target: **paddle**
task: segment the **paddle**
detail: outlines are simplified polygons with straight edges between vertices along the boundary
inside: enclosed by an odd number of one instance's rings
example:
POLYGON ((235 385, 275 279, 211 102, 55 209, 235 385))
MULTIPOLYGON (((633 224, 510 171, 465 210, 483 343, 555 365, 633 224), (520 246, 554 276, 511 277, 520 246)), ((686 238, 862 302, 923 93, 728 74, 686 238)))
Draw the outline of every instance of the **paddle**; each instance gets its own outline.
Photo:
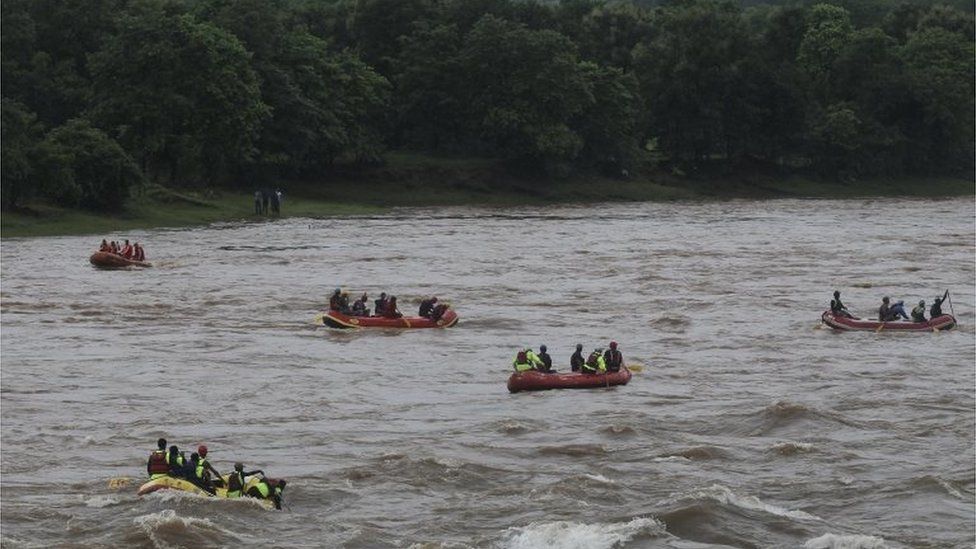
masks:
POLYGON ((876 333, 880 333, 883 330, 885 326, 885 322, 881 322, 880 326, 876 329, 876 333))
POLYGON ((109 479, 108 484, 108 488, 113 489, 121 489, 129 485, 132 480, 130 477, 117 477, 109 479))
POLYGON ((954 317, 955 317, 950 294, 948 288, 945 292, 943 300, 948 299, 950 308, 950 314, 954 317))

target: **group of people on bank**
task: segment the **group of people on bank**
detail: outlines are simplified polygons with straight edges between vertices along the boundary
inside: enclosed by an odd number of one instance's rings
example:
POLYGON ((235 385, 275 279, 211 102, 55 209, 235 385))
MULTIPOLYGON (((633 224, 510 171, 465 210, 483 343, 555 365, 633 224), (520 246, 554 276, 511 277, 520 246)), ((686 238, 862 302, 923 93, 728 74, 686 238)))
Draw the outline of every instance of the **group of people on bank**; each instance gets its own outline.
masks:
MULTIPOLYGON (((619 350, 617 342, 611 341, 607 349, 599 348, 594 349, 585 359, 583 355, 583 344, 576 344, 576 350, 570 358, 571 371, 587 374, 597 374, 619 371, 624 365, 622 354, 619 350)), ((530 348, 519 349, 513 362, 513 367, 516 372, 537 371, 545 373, 557 373, 552 367, 552 358, 547 352, 547 345, 541 345, 538 354, 530 348)))
POLYGON ((269 499, 274 502, 276 509, 281 509, 281 496, 286 484, 286 480, 265 478, 263 470, 245 471, 242 462, 235 463, 233 472, 229 474, 226 481, 207 459, 208 449, 205 445, 200 445, 196 452, 192 452, 188 460, 175 444, 167 448, 167 440, 161 437, 157 442, 158 448, 150 454, 147 464, 147 471, 150 481, 168 476, 186 480, 213 495, 217 487, 226 488, 226 498, 236 498, 245 496, 263 499, 269 499), (245 491, 245 477, 262 474, 260 481, 245 491))
MULTIPOLYGON (((904 301, 898 301, 893 304, 888 296, 883 297, 878 312, 878 322, 896 321, 902 319, 920 323, 943 315, 942 304, 948 297, 948 290, 940 297, 936 297, 929 310, 929 319, 925 318, 926 305, 924 300, 920 300, 916 306, 911 310, 910 316, 905 312, 904 301)), ((841 301, 839 291, 834 291, 833 298, 830 302, 830 311, 836 316, 851 318, 855 318, 841 301)))
MULTIPOLYGON (((348 292, 344 292, 341 288, 336 288, 330 297, 329 304, 329 309, 349 316, 368 317, 400 318, 404 315, 398 310, 397 297, 382 292, 378 299, 374 300, 374 306, 372 315, 368 306, 368 296, 365 292, 350 305, 348 292)), ((439 303, 436 295, 421 300, 418 316, 436 321, 440 319, 450 306, 445 303, 439 303)))
POLYGON ((126 259, 137 261, 146 261, 145 249, 137 242, 131 245, 128 239, 124 239, 124 243, 120 244, 114 240, 110 242, 105 239, 103 239, 99 248, 99 252, 106 252, 121 256, 126 259))

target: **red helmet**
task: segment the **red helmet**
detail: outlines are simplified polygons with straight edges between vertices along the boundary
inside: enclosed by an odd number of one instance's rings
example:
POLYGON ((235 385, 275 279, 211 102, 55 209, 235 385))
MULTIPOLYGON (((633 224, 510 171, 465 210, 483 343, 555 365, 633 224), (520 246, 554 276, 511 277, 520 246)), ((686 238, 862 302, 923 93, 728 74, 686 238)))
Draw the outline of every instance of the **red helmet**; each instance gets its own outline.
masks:
POLYGON ((611 341, 609 345, 611 349, 615 349, 617 348, 617 344, 615 341, 611 341))
POLYGON ((207 455, 208 449, 206 445, 200 445, 197 450, 197 452, 201 457, 205 457, 207 455))

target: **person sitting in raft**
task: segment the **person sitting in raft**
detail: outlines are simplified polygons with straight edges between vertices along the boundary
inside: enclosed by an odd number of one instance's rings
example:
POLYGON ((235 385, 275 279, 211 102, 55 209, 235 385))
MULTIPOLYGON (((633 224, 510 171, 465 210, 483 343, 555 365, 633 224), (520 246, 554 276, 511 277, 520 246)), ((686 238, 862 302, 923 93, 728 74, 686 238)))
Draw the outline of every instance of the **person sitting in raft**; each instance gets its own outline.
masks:
POLYGON ((854 316, 849 312, 840 299, 840 291, 834 291, 833 298, 830 302, 830 309, 833 315, 841 317, 854 318, 854 316))
POLYGON ((150 480, 161 478, 169 474, 170 468, 167 459, 167 449, 166 451, 167 442, 165 438, 159 438, 157 443, 158 448, 150 454, 147 464, 147 473, 150 480))
POLYGON ((342 293, 341 288, 336 288, 333 293, 330 297, 329 302, 329 309, 335 311, 341 311, 341 299, 342 293))
POLYGON ((606 363, 601 348, 596 348, 589 356, 581 368, 582 373, 590 374, 605 373, 606 371, 606 363))
POLYGON ((379 298, 374 301, 374 310, 373 315, 379 317, 384 316, 385 310, 388 303, 387 294, 384 292, 382 292, 379 298))
POLYGON ((119 254, 119 247, 117 242, 113 240, 110 244, 110 249, 111 253, 115 254, 119 254))
POLYGON ((898 304, 894 306, 890 304, 890 298, 886 296, 882 298, 882 304, 879 308, 878 317, 879 321, 885 322, 898 320, 899 316, 904 316, 907 320, 907 316, 904 313, 903 305, 900 311, 900 312, 895 308, 898 304))
POLYGON ((100 253, 101 252, 111 252, 111 248, 106 239, 103 239, 99 248, 100 253))
POLYGON ((135 243, 134 248, 135 248, 134 253, 133 259, 137 261, 143 262, 146 258, 145 254, 144 249, 139 243, 135 243))
POLYGON ((185 462, 185 458, 182 452, 181 453, 176 445, 170 445, 167 457, 167 462, 169 469, 169 476, 179 477, 183 476, 185 462))
POLYGON ((540 345, 540 350, 536 358, 540 362, 536 365, 536 369, 542 372, 549 373, 555 373, 552 369, 552 361, 551 357, 547 352, 547 345, 540 345))
POLYGON ((606 366, 607 371, 612 372, 618 372, 623 364, 622 353, 617 348, 617 344, 615 341, 611 341, 609 345, 609 349, 606 350, 603 356, 606 366))
POLYGON ((366 306, 367 294, 363 293, 361 297, 356 300, 353 304, 352 309, 352 316, 360 316, 362 317, 369 316, 369 312, 366 306))
POLYGON ((197 451, 199 458, 195 473, 197 477, 201 479, 203 484, 207 490, 213 493, 213 484, 222 485, 222 477, 218 471, 213 467, 207 459, 208 449, 205 445, 200 445, 197 451))
POLYGON ((577 344, 576 349, 572 356, 570 360, 571 370, 574 372, 580 371, 586 360, 582 356, 583 344, 577 344))
POLYGON ((245 477, 257 474, 265 475, 262 470, 257 470, 245 473, 243 464, 239 462, 234 464, 234 472, 228 475, 226 498, 237 498, 242 496, 245 484, 245 477))
POLYGON ((912 321, 917 323, 926 322, 925 313, 925 304, 924 300, 920 300, 917 306, 912 309, 911 313, 911 317, 912 321))
POLYGON ((947 299, 948 295, 948 289, 942 297, 936 297, 930 309, 930 318, 934 319, 944 314, 941 308, 941 304, 947 299))
POLYGON ((210 475, 205 466, 201 464, 201 460, 200 456, 197 452, 193 452, 185 469, 185 478, 198 487, 214 495, 216 491, 210 482, 210 475))
POLYGON ((429 317, 431 320, 436 322, 442 318, 444 314, 449 308, 449 304, 443 303, 438 303, 432 310, 429 317))
POLYGON ((119 252, 121 256, 127 259, 131 258, 133 253, 133 249, 128 239, 126 239, 124 244, 119 252))
POLYGON ((513 367, 516 372, 523 372, 535 370, 535 366, 528 355, 532 352, 528 348, 523 348, 518 351, 514 360, 513 361, 513 367))
POLYGON ((385 307, 383 312, 383 316, 387 318, 400 318, 404 315, 398 311, 397 304, 397 296, 390 296, 388 302, 385 307))
POLYGON ((276 509, 281 511, 281 497, 286 484, 285 480, 263 478, 255 485, 249 488, 246 492, 246 496, 262 499, 271 499, 274 503, 276 509))
POLYGON ((425 318, 430 318, 433 310, 437 301, 437 296, 432 296, 432 297, 422 300, 419 307, 419 316, 425 318))

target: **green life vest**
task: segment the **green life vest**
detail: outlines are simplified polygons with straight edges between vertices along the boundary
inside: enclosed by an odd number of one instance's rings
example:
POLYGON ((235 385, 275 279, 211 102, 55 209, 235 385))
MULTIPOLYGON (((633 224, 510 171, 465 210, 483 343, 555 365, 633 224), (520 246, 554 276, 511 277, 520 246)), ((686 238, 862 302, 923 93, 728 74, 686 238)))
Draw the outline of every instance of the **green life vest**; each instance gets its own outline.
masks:
POLYGON ((228 477, 228 488, 226 493, 226 497, 231 498, 236 498, 241 496, 244 484, 244 478, 243 473, 235 470, 228 477))
POLYGON ((513 366, 517 372, 523 372, 535 369, 533 363, 529 357, 531 351, 519 351, 513 361, 513 366))
POLYGON ((270 488, 266 481, 261 481, 256 486, 260 493, 262 498, 267 498, 270 492, 270 488))

